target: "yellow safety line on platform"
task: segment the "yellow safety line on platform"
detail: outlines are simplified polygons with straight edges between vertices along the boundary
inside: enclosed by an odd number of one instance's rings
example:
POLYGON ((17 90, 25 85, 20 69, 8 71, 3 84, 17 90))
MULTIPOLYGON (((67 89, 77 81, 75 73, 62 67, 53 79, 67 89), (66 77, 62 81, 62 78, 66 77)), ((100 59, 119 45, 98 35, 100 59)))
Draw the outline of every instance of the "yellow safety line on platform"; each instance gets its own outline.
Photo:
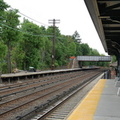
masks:
POLYGON ((106 82, 106 79, 102 79, 98 81, 98 82, 93 88, 82 101, 72 113, 68 118, 67 120, 93 120, 94 115, 96 111, 97 107, 98 104, 103 90, 106 82))

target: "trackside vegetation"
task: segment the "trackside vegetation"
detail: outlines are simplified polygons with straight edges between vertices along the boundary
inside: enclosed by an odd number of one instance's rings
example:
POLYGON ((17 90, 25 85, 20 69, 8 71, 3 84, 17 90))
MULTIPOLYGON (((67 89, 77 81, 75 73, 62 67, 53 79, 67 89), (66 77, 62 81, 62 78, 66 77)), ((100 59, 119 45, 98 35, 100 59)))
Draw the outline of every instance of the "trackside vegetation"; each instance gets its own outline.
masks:
MULTIPOLYGON (((30 66, 31 66, 38 70, 49 69, 51 68, 52 46, 52 40, 53 30, 52 26, 48 26, 47 28, 43 26, 40 26, 34 23, 29 20, 24 18, 23 22, 21 23, 19 19, 21 17, 18 10, 14 9, 12 9, 2 0, 0 0, 0 71, 2 71, 2 73, 11 73, 15 67, 21 70, 28 70, 30 66)), ((90 48, 88 44, 86 43, 82 43, 82 41, 78 32, 76 31, 71 35, 65 35, 61 34, 60 29, 56 27, 55 29, 56 33, 55 48, 55 66, 56 68, 62 66, 67 66, 69 62, 69 58, 72 56, 88 55, 99 56, 103 56, 95 49, 90 48)), ((82 64, 87 66, 89 65, 104 66, 108 66, 109 63, 105 62, 86 62, 82 64)))

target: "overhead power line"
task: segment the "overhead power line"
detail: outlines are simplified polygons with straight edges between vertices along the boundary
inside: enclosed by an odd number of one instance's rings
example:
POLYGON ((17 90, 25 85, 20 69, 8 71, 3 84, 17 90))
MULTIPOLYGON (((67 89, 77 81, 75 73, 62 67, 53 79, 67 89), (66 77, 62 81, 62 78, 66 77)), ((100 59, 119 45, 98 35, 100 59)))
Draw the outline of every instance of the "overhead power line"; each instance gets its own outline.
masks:
MULTIPOLYGON (((32 20, 33 21, 45 26, 49 26, 49 25, 39 21, 32 18, 27 15, 25 15, 25 14, 20 12, 19 10, 18 13, 25 17, 26 17, 32 20)), ((14 8, 10 7, 11 9, 16 10, 14 8)))
POLYGON ((32 36, 41 37, 52 37, 52 35, 45 35, 41 34, 39 35, 30 33, 30 32, 23 31, 19 29, 14 28, 5 24, 1 23, 0 24, 1 25, 15 31, 22 32, 24 34, 32 36))
POLYGON ((20 12, 19 11, 20 14, 36 22, 45 26, 49 26, 47 24, 40 22, 24 14, 20 12))

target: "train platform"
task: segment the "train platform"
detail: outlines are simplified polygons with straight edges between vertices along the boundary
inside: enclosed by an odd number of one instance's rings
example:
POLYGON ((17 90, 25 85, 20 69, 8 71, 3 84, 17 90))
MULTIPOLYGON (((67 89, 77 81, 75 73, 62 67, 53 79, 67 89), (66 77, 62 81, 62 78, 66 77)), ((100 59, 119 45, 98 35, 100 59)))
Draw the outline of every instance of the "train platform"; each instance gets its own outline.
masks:
POLYGON ((55 73, 59 72, 70 71, 76 70, 80 70, 80 68, 76 68, 72 69, 64 69, 54 70, 50 70, 42 71, 34 72, 24 71, 15 73, 3 74, 2 73, 1 77, 13 77, 22 76, 29 75, 42 74, 50 73, 54 73, 57 72, 55 73))
POLYGON ((120 89, 119 87, 116 87, 116 79, 100 79, 98 82, 92 89, 85 97, 74 109, 70 114, 67 119, 68 120, 120 120, 120 97, 119 93, 120 89))

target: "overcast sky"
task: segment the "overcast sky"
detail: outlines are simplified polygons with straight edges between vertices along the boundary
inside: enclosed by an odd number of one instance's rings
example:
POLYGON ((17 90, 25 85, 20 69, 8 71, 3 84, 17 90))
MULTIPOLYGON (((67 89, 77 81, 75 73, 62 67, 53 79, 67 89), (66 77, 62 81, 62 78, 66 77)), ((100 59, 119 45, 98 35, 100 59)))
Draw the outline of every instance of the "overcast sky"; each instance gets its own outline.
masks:
MULTIPOLYGON (((58 24, 56 24, 59 28, 62 34, 67 35, 71 35, 77 30, 80 35, 81 39, 82 39, 82 43, 87 43, 91 48, 96 49, 100 52, 99 53, 107 55, 107 53, 105 53, 104 49, 96 31, 93 24, 86 7, 84 0, 3 0, 7 3, 13 8, 15 8, 19 10, 22 13, 38 21, 47 25, 52 25, 48 23, 49 18, 50 19, 60 19, 60 23, 58 24)), ((42 25, 44 24, 40 24, 38 25, 42 25)))

